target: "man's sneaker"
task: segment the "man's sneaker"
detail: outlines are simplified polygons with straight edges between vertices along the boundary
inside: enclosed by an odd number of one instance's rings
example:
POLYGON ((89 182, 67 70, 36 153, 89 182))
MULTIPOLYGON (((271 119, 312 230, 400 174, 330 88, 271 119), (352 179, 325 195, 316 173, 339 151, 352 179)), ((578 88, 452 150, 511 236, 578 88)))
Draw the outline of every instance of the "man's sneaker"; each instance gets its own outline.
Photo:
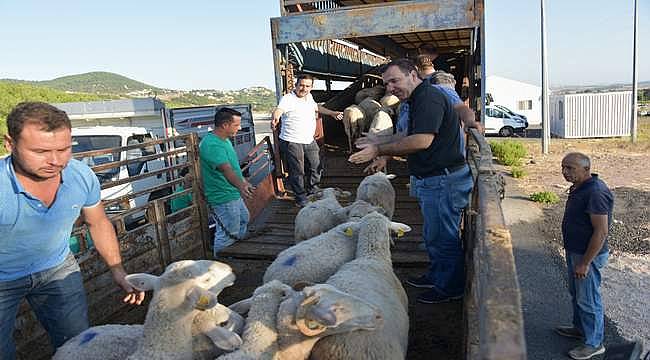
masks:
POLYGON ((555 328, 555 332, 560 335, 566 337, 578 339, 583 339, 584 337, 581 331, 576 328, 573 326, 559 326, 555 328))
POLYGON ((433 288, 434 286, 431 282, 426 276, 427 275, 423 275, 419 277, 409 277, 406 282, 409 285, 418 288, 433 288))
POLYGON ((425 292, 417 297, 417 302, 427 304, 432 304, 443 303, 462 299, 464 295, 450 296, 439 294, 436 290, 432 289, 425 292))
POLYGON ((308 196, 309 195, 312 195, 322 190, 321 189, 319 186, 315 185, 307 191, 308 196))
POLYGON ((605 352, 605 347, 601 344, 599 347, 595 347, 588 345, 581 345, 569 351, 568 355, 573 359, 578 360, 583 360, 592 358, 594 356, 602 354, 605 352))

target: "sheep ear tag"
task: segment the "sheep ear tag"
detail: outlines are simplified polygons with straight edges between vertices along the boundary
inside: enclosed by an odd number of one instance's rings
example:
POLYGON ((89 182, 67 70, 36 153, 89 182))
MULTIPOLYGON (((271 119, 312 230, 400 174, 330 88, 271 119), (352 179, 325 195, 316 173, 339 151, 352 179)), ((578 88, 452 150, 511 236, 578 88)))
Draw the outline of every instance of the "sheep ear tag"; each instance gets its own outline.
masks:
POLYGON ((188 292, 187 297, 193 304, 193 307, 198 310, 205 310, 213 307, 217 304, 218 300, 216 295, 204 289, 195 286, 188 292))
POLYGON ((345 229, 344 234, 349 237, 352 237, 354 233, 353 229, 350 227, 349 227, 345 229))

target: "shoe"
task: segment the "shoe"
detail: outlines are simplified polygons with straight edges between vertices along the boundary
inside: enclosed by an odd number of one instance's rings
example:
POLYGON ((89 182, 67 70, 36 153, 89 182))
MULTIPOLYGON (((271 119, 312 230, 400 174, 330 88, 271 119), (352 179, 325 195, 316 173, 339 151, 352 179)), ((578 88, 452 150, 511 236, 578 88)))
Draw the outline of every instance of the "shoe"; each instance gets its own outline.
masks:
POLYGON ((568 355, 573 359, 578 360, 583 360, 592 358, 594 356, 602 354, 605 352, 605 348, 602 344, 597 347, 595 347, 588 345, 581 345, 569 351, 568 355))
POLYGON ((423 275, 419 277, 409 277, 406 281, 407 284, 414 287, 419 288, 429 288, 429 289, 434 287, 433 283, 425 276, 427 275, 423 275))
POLYGON ((443 303, 462 299, 464 295, 449 296, 440 294, 436 290, 432 289, 422 294, 417 297, 416 301, 420 303, 428 304, 432 304, 443 303))
POLYGON ((573 326, 559 326, 554 329, 556 333, 560 335, 565 337, 579 339, 583 339, 584 337, 581 331, 573 326))
POLYGON ((321 189, 319 186, 315 185, 311 188, 312 189, 307 190, 307 195, 309 196, 314 194, 322 190, 321 189))
POLYGON ((302 198, 298 198, 297 200, 296 198, 296 206, 301 208, 306 206, 310 202, 306 199, 302 198))

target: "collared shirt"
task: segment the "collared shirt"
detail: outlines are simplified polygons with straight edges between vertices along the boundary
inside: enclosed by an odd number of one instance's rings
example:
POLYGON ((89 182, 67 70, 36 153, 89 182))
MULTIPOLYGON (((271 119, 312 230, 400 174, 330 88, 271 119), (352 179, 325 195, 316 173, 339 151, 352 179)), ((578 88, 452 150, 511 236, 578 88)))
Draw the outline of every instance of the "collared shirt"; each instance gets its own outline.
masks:
MULTIPOLYGON (((399 114, 396 126, 396 130, 398 134, 406 135, 408 130, 409 110, 408 102, 404 101, 405 102, 400 102, 399 114)), ((459 96, 455 90, 448 87, 436 84, 430 84, 434 87, 442 91, 444 95, 448 98, 453 106, 463 103, 459 96)), ((426 78, 425 80, 430 82, 430 78, 426 78)))
POLYGON ((214 206, 235 200, 241 197, 239 190, 227 180, 223 173, 218 167, 222 164, 229 163, 234 173, 241 179, 243 179, 242 173, 237 155, 230 140, 221 138, 211 132, 203 138, 199 145, 199 154, 204 187, 204 193, 209 204, 214 206))
MULTIPOLYGON (((592 177, 581 184, 576 188, 571 188, 566 204, 562 225, 562 229, 564 248, 570 252, 580 254, 584 254, 588 246, 594 231, 591 221, 590 215, 607 215, 608 219, 608 227, 611 226, 612 218, 613 204, 614 200, 613 195, 605 183, 599 178, 597 174, 592 174, 592 177)), ((599 253, 608 252, 607 238, 605 241, 599 253)))
POLYGON ((460 130, 458 114, 454 110, 450 100, 438 89, 431 86, 424 81, 414 89, 408 100, 409 112, 409 118, 408 135, 419 134, 434 134, 435 138, 427 149, 408 155, 408 163, 410 174, 415 176, 426 177, 439 170, 460 165, 466 162, 460 149, 460 130))
POLYGON ((282 118, 280 139, 290 142, 302 144, 310 144, 314 141, 314 137, 316 129, 316 114, 318 107, 311 94, 308 94, 302 98, 297 97, 294 91, 284 95, 277 107, 284 111, 282 118))
POLYGON ((98 179, 89 167, 82 162, 72 159, 62 171, 60 184, 54 201, 49 208, 43 202, 26 191, 16 176, 12 161, 12 155, 0 160, 0 281, 9 281, 54 267, 63 262, 69 252, 69 239, 74 223, 78 217, 82 208, 96 206, 100 203, 101 190, 98 179))

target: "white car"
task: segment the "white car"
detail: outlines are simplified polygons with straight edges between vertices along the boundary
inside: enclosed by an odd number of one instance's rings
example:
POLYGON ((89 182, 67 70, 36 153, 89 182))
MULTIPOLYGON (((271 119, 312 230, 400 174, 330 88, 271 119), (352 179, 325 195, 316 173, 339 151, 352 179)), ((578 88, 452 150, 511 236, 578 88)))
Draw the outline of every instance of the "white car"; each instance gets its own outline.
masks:
POLYGON ((505 111, 495 106, 486 106, 485 111, 485 134, 497 134, 504 137, 508 137, 514 135, 515 133, 524 131, 528 126, 528 122, 523 118, 517 115, 512 115, 505 111))

